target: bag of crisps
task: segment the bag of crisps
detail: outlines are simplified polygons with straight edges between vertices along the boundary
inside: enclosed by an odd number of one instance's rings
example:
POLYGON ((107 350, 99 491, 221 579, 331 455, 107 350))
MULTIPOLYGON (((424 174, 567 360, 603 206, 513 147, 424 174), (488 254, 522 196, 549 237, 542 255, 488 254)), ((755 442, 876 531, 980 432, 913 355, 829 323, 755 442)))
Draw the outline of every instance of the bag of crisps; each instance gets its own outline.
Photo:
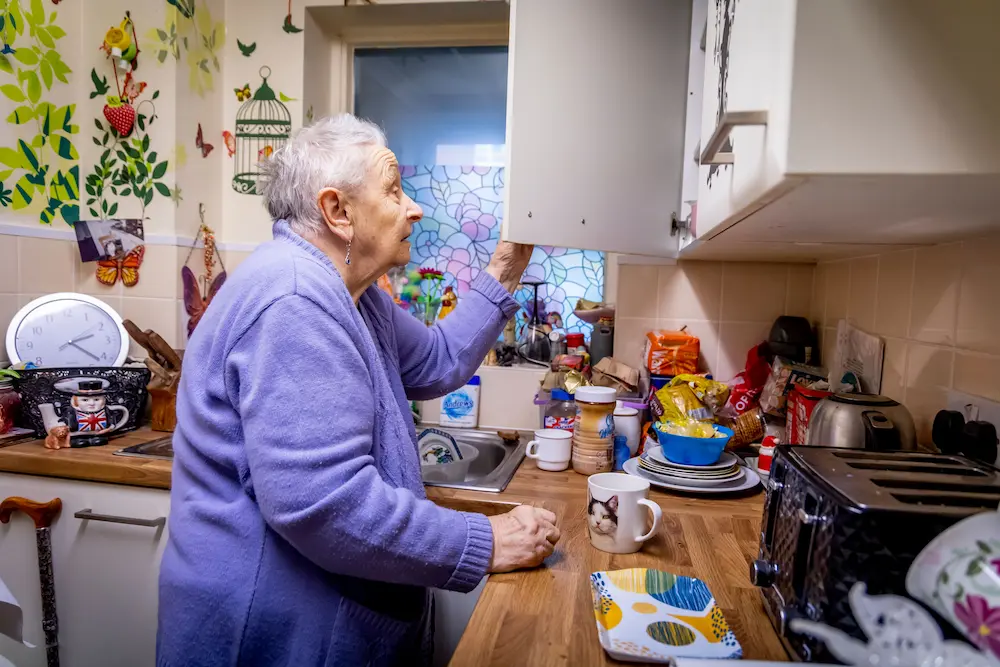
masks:
POLYGON ((673 376, 685 374, 694 374, 697 370, 700 343, 698 338, 683 331, 658 330, 647 333, 643 356, 647 369, 653 374, 673 376))

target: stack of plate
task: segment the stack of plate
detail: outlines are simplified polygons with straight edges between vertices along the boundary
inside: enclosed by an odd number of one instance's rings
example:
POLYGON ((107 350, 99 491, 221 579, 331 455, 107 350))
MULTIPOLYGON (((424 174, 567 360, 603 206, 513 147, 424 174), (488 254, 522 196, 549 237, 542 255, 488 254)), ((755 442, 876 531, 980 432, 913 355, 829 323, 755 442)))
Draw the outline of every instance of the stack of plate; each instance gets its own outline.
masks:
POLYGON ((711 465, 701 466, 674 463, 666 459, 659 447, 651 447, 640 457, 628 460, 623 469, 629 474, 647 479, 652 485, 673 490, 703 493, 716 493, 740 491, 752 488, 758 484, 760 479, 757 473, 740 465, 739 458, 730 452, 724 452, 717 463, 711 465))

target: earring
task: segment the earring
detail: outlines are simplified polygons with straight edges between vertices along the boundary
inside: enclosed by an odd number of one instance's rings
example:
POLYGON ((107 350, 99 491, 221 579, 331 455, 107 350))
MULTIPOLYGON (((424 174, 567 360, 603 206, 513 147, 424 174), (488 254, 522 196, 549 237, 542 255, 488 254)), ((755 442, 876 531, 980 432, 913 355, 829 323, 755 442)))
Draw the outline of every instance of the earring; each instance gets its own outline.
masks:
POLYGON ((351 242, 348 242, 347 246, 347 250, 345 259, 345 263, 348 265, 352 264, 351 263, 350 254, 351 256, 351 242))

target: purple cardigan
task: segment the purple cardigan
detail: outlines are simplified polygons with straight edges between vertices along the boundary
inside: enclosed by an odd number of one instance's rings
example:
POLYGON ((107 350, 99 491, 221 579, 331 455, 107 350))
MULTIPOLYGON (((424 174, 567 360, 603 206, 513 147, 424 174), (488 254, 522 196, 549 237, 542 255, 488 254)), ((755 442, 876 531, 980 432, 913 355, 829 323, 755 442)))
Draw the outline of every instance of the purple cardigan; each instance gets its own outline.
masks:
POLYGON ((469 592, 485 575, 492 552, 492 530, 485 516, 440 508, 425 498, 408 401, 435 398, 466 383, 518 306, 497 281, 483 271, 450 317, 429 329, 398 307, 376 286, 369 287, 355 306, 337 270, 323 253, 278 221, 273 228, 274 240, 259 247, 228 279, 188 343, 178 399, 168 543, 161 563, 157 666, 170 666, 418 664, 429 652, 428 586, 469 592))

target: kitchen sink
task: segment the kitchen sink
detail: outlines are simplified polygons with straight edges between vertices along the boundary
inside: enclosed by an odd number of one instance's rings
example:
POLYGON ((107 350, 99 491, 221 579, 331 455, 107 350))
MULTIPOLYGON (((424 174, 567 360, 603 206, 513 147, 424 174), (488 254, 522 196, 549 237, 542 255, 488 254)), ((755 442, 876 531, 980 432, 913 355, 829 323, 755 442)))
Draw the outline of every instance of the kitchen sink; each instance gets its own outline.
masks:
MULTIPOLYGON (((493 492, 497 493, 504 490, 525 456, 525 449, 532 434, 525 432, 517 432, 518 437, 516 441, 503 439, 495 431, 451 428, 434 426, 435 429, 449 433, 460 443, 475 447, 479 454, 471 464, 464 480, 449 482, 427 479, 429 466, 424 467, 424 485, 434 486, 493 492)), ((418 426, 418 432, 424 430, 418 426)))
MULTIPOLYGON (((464 479, 454 482, 424 480, 425 485, 474 490, 499 493, 504 490, 524 458, 526 446, 532 434, 528 432, 518 432, 518 441, 504 440, 494 431, 452 428, 433 426, 438 430, 448 432, 459 442, 476 448, 479 456, 472 462, 464 479)), ((166 436, 155 440, 131 446, 115 451, 115 455, 150 459, 173 460, 172 436, 166 436)), ((418 432, 422 431, 423 427, 418 427, 418 432)))

